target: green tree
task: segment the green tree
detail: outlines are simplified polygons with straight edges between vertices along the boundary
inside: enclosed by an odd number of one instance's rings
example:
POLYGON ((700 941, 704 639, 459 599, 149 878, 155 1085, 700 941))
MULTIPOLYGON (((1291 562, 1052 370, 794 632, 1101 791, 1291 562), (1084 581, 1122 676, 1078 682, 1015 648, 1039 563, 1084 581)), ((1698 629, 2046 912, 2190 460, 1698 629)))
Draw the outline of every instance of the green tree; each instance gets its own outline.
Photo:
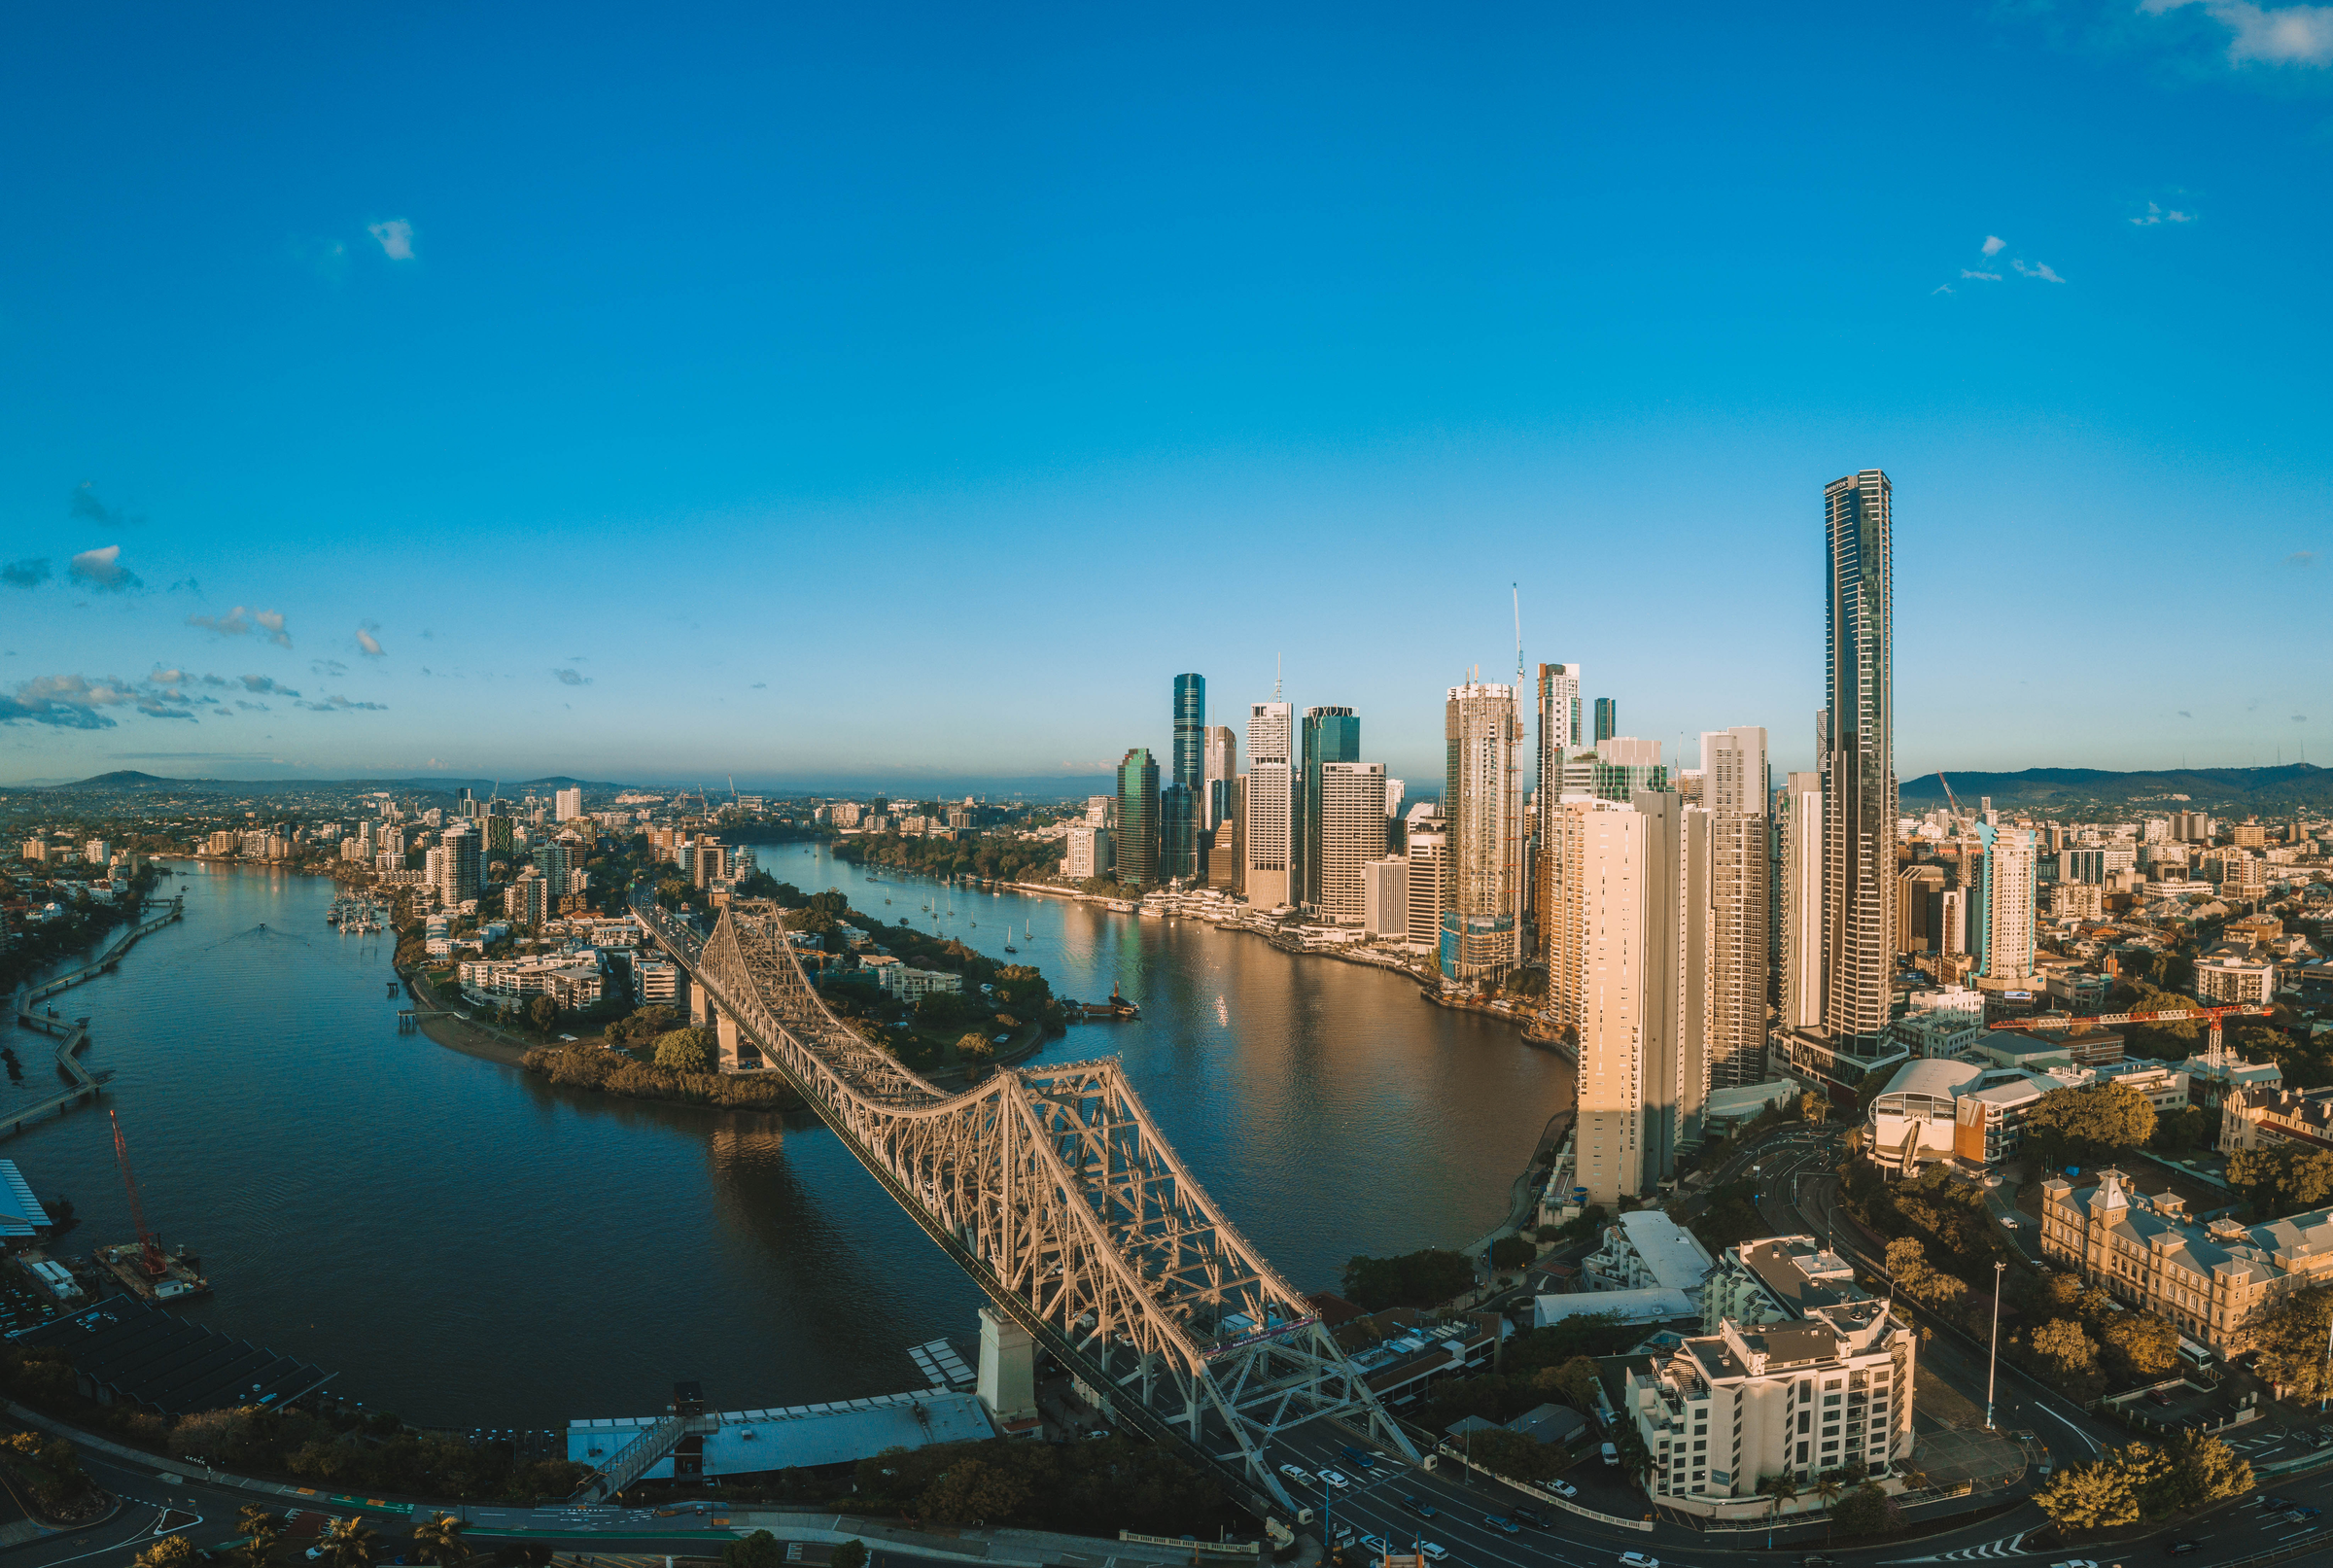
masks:
POLYGON ((993 1047, 986 1033, 978 1029, 964 1032, 957 1041, 956 1048, 959 1056, 979 1060, 992 1056, 993 1047))
POLYGON ((2320 1207, 2333 1201, 2333 1151, 2290 1144, 2272 1148, 2236 1150, 2229 1155, 2226 1169, 2228 1181, 2243 1193, 2261 1216, 2274 1218, 2320 1207))
POLYGON ((923 1493, 919 1505, 923 1517, 949 1522, 980 1524, 1010 1517, 1027 1497, 1030 1489, 1024 1480, 1001 1467, 967 1457, 956 1462, 923 1493))
POLYGON ((1559 1394, 1571 1408, 1584 1414, 1592 1412, 1596 1392, 1600 1379, 1596 1362, 1584 1356, 1577 1356, 1556 1367, 1548 1369, 1540 1376, 1546 1378, 1541 1388, 1559 1394))
POLYGON ((2055 1090, 2044 1095, 2027 1111, 2026 1137, 2037 1144, 2046 1166, 2060 1166, 2072 1160, 2088 1165, 2120 1150, 2143 1146, 2155 1132, 2156 1112, 2147 1098, 2125 1083, 2113 1082, 2055 1090))
POLYGON ((702 1073, 709 1070, 713 1048, 705 1036, 712 1035, 717 1041, 714 1031, 703 1028, 685 1028, 670 1031, 658 1037, 654 1051, 654 1065, 669 1070, 685 1073, 702 1073))
POLYGON ((1531 1240, 1522 1236, 1510 1236, 1494 1241, 1489 1250, 1490 1262, 1494 1269, 1509 1270, 1525 1268, 1537 1258, 1537 1248, 1531 1240))
POLYGON ((2221 1440, 2210 1435, 2182 1432, 2174 1437, 2171 1453, 2175 1468, 2166 1511, 2195 1509, 2250 1491, 2256 1482, 2251 1465, 2221 1440))
POLYGON ((767 1529, 757 1529, 747 1536, 728 1543, 722 1548, 722 1560, 726 1568, 782 1568, 786 1559, 785 1547, 767 1529))
POLYGON ((262 1568, 280 1539, 282 1523, 281 1516, 261 1506, 246 1505, 241 1509, 238 1522, 244 1538, 243 1556, 248 1568, 262 1568))
POLYGON ((549 1032, 558 1020, 560 1010, 555 1000, 547 994, 538 994, 527 1003, 527 1018, 540 1032, 549 1032))
POLYGON ((2094 1371, 2096 1367, 2097 1346, 2085 1336, 2079 1321, 2062 1318, 2050 1321, 2034 1331, 2031 1342, 2034 1350, 2051 1363, 2061 1377, 2070 1379, 2094 1371))
POLYGON ((135 1558, 136 1568, 193 1568, 201 1559, 199 1551, 184 1534, 171 1534, 152 1543, 139 1551, 135 1558))
POLYGON ((1366 1310, 1375 1311, 1394 1306, 1432 1307, 1467 1292, 1475 1282, 1475 1264, 1464 1254, 1443 1250, 1431 1249, 1384 1259, 1356 1256, 1343 1268, 1343 1294, 1366 1310))
POLYGON ((336 1568, 369 1568, 377 1543, 377 1534, 358 1516, 333 1518, 323 1533, 322 1546, 326 1558, 336 1568))
POLYGON ((837 1544, 833 1549, 829 1558, 829 1568, 865 1568, 868 1556, 867 1550, 861 1540, 853 1539, 837 1544))
POLYGON ((1634 1424, 1630 1423, 1622 1426, 1614 1442, 1619 1466, 1626 1479, 1632 1483, 1641 1483, 1654 1467, 1654 1456, 1634 1424))
POLYGON ((1801 1121, 1816 1123, 1827 1121, 1830 1110, 1830 1104, 1827 1097, 1810 1089, 1799 1096, 1796 1104, 1797 1115, 1801 1121))
POLYGON ((2099 1335, 2106 1354, 2124 1378, 2158 1377, 2175 1370, 2176 1362, 2177 1332, 2165 1318, 2147 1313, 2128 1311, 2111 1315, 2099 1335))
POLYGON ((1890 1533, 1899 1526, 1896 1507, 1877 1483, 1865 1481, 1847 1494, 1830 1512, 1831 1525, 1851 1537, 1866 1537, 1890 1533))
POLYGON ((2263 1379, 2300 1401, 2317 1400, 2333 1394, 2333 1366, 2327 1362, 2328 1332, 2333 1329, 2333 1287, 2316 1286, 2290 1293, 2252 1320, 2252 1334, 2260 1353, 2255 1369, 2263 1379))
POLYGON ((2111 1528, 2136 1522, 2140 1516, 2139 1499, 2121 1468, 2103 1460, 2069 1466, 2055 1475, 2036 1495, 2035 1502, 2064 1530, 2083 1530, 2111 1528))
POLYGON ((466 1560, 470 1554, 461 1535, 468 1525, 455 1516, 440 1514, 415 1524, 412 1533, 423 1560, 446 1568, 466 1560))

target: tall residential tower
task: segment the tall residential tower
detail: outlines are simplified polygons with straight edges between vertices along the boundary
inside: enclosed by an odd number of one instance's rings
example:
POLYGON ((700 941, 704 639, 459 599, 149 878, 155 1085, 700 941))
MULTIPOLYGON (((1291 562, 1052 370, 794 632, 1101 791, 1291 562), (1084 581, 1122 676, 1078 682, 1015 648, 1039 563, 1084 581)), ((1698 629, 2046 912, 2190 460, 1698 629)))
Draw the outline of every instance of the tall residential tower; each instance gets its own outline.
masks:
POLYGON ((1843 1049, 1860 1056, 1876 1052, 1889 1018, 1895 927, 1897 797, 1892 730, 1892 486, 1883 471, 1868 469, 1826 487, 1827 573, 1827 707, 1820 718, 1818 753, 1823 779, 1823 1028, 1843 1049))

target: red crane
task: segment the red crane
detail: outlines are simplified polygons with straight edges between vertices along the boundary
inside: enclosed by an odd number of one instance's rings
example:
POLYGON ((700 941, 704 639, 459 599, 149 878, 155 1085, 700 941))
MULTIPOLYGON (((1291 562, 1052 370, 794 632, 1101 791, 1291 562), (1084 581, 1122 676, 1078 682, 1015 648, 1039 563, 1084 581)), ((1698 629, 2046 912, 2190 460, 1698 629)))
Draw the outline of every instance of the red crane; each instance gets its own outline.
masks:
POLYGON ((112 1122, 116 1156, 127 1192, 134 1226, 142 1252, 143 1267, 150 1276, 160 1279, 167 1272, 167 1265, 157 1236, 149 1231, 144 1220, 139 1191, 127 1158, 125 1141, 118 1120, 118 1114, 109 1110, 109 1118, 112 1122))
POLYGON ((2207 1008, 2161 1009, 2074 1019, 2044 1016, 1999 1020, 1987 1026, 1997 1029, 2082 1030, 2089 1028, 2128 1024, 2210 1021, 2210 1051, 2215 1056, 2222 1050, 2222 1018, 2229 1016, 2269 1016, 2274 1008, 2264 1004, 2246 1003, 2207 1008))

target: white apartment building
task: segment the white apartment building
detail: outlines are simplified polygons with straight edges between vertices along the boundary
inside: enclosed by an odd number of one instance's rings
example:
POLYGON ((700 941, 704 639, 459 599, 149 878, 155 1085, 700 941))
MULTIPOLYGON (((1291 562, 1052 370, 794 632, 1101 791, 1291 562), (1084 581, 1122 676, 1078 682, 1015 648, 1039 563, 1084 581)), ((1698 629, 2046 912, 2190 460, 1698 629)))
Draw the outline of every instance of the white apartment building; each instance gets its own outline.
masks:
POLYGON ((2266 1004, 2276 989, 2276 966, 2269 962, 2225 956, 2206 958, 2196 964, 2197 996, 2208 1004, 2266 1004))
POLYGON ((893 961, 877 968, 878 983, 887 993, 912 1001, 936 993, 961 994, 963 978, 959 972, 919 968, 893 961))
POLYGON ((548 994, 563 1009, 585 1007, 602 999, 602 972, 596 955, 547 954, 507 960, 466 960, 458 965, 457 977, 465 996, 475 1002, 492 1004, 548 994))
POLYGON ((1783 865, 1781 1026, 1787 1029, 1818 1030, 1823 1026, 1825 990, 1822 959, 1823 835, 1822 780, 1819 772, 1789 773, 1784 790, 1781 827, 1783 865))
POLYGON ((1983 852, 1971 859, 1976 872, 1970 891, 1968 933, 1977 962, 1975 973, 1987 979, 2015 982, 2034 974, 2036 889, 2035 878, 2036 856, 2034 835, 2030 829, 1980 823, 1977 829, 1983 852))
POLYGON ((1787 1473, 1802 1484, 1857 1463, 1881 1476, 1912 1452, 1911 1408, 1916 1353, 1916 1334, 1882 1302, 1864 1300, 1813 1307, 1802 1320, 1747 1326, 1728 1319, 1625 1378, 1625 1418, 1632 1418, 1654 1462, 1645 1483, 1652 1498, 1701 1500, 1753 1496, 1761 1477, 1787 1473))
POLYGON ((1853 1266, 1807 1235, 1750 1240, 1724 1252, 1712 1271, 1702 1295, 1704 1332, 1714 1334, 1726 1318, 1747 1326, 1803 1319, 1814 1308, 1869 1299, 1855 1283, 1853 1266))
POLYGON ((1249 755, 1242 826, 1247 900, 1253 910, 1270 910, 1292 904, 1299 889, 1293 887, 1296 771, 1294 764, 1295 720, 1293 704, 1278 700, 1250 704, 1247 741, 1249 755))
POLYGON ((581 787, 558 789, 554 794, 554 816, 556 820, 562 822, 574 819, 583 816, 581 787))
POLYGON ((1583 1262, 1582 1276, 1585 1288, 1591 1292, 1654 1289, 1681 1291, 1699 1307, 1705 1286, 1716 1267, 1707 1250, 1693 1234, 1656 1209, 1627 1211, 1606 1229, 1600 1249, 1583 1262))
POLYGON ((664 958, 644 957, 635 958, 633 964, 634 997, 636 1005, 661 1004, 678 1005, 681 999, 680 972, 677 965, 664 958))
POLYGON ((1951 987, 1936 992, 1915 993, 1909 999, 1909 1012, 1890 1025, 1890 1037, 1916 1058, 1956 1058, 1975 1045, 1986 1033, 1984 993, 1970 988, 1951 987))
POLYGON ((1725 730, 1701 733, 1702 804, 1709 809, 1763 818, 1768 810, 1767 733, 1762 726, 1735 726, 1725 730))
POLYGON ((1408 856, 1389 856, 1369 862, 1363 869, 1363 926, 1366 936, 1408 940, 1408 887, 1411 869, 1408 856))
POLYGON ((1108 828, 1095 824, 1090 818, 1070 823, 1065 840, 1066 854, 1062 862, 1062 875, 1074 882, 1098 877, 1113 867, 1113 838, 1108 828))
POLYGON ((1577 1136, 1578 1183, 1588 1188, 1589 1202, 1616 1208, 1619 1198, 1646 1192, 1642 1118, 1646 1083, 1647 850, 1647 819, 1632 810, 1584 810, 1572 814, 1572 923, 1578 956, 1577 1030, 1579 1037, 1577 1136))
POLYGON ((1366 920, 1362 868, 1383 857, 1386 848, 1385 769, 1382 763, 1332 762, 1321 765, 1319 913, 1334 923, 1359 925, 1366 920))

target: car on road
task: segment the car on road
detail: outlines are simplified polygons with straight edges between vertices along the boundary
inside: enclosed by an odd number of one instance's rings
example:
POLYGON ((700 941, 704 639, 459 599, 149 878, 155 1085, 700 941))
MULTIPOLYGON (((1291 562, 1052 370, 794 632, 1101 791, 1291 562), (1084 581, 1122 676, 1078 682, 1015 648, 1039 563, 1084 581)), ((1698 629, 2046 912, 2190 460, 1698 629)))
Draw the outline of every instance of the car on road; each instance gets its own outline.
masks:
POLYGON ((1284 1477, 1301 1484, 1308 1484, 1313 1479, 1311 1475, 1301 1467, 1292 1463, 1284 1463, 1279 1468, 1279 1473, 1284 1477))
POLYGON ((1437 1510, 1414 1495, 1403 1497, 1401 1507, 1422 1518, 1436 1517, 1437 1510))
POLYGON ((2004 1228, 2015 1230, 2019 1228, 2021 1223, 2019 1219, 2013 1216, 2003 1215, 2001 1219, 2001 1223, 2004 1228))
POLYGON ((1619 1553, 1618 1559, 1622 1568, 1661 1568, 1657 1559, 1643 1552, 1631 1551, 1619 1553))
POLYGON ((1417 1543, 1418 1552, 1430 1560, 1437 1562, 1445 1561, 1448 1554, 1445 1549, 1433 1541, 1421 1540, 1417 1543))
POLYGON ((2092 1559, 2067 1559, 2050 1565, 2050 1568, 2099 1568, 2098 1563, 2092 1559))
POLYGON ((2259 1498, 2260 1507, 2267 1512, 2281 1512, 2293 1506, 2289 1501, 2274 1495, 2259 1498))
POLYGON ((1335 1470, 1325 1468, 1318 1472, 1318 1479, 1327 1485, 1336 1489, 1346 1489, 1350 1484, 1348 1478, 1335 1470))
POLYGON ((1485 1513, 1482 1517, 1482 1522, 1488 1527, 1510 1533, 1519 1533, 1520 1527, 1514 1519, 1498 1515, 1485 1513))
POLYGON ((1341 1455, 1358 1470, 1367 1471, 1375 1467, 1377 1461, 1374 1455, 1355 1446, 1347 1446, 1341 1448, 1341 1455))
POLYGON ((2289 1520, 2296 1523, 2302 1522, 2318 1517, 2322 1511, 2316 1507, 2301 1505, 2289 1508, 2283 1516, 2289 1520))
POLYGON ((1835 1568, 1835 1560, 1820 1553, 1809 1553, 1802 1560, 1801 1568, 1835 1568))
POLYGON ((1551 1527, 1551 1520, 1547 1515, 1533 1508, 1518 1506, 1511 1510, 1511 1516, 1533 1527, 1544 1530, 1551 1527))
POLYGON ((1390 1551, 1388 1542, 1383 1538, 1374 1534, 1364 1534, 1360 1539, 1363 1546, 1373 1552, 1382 1556, 1390 1551))
POLYGON ((2201 1550, 2203 1543, 2193 1540, 2178 1540, 2168 1543, 2167 1550, 2172 1554, 2188 1554, 2201 1550))

